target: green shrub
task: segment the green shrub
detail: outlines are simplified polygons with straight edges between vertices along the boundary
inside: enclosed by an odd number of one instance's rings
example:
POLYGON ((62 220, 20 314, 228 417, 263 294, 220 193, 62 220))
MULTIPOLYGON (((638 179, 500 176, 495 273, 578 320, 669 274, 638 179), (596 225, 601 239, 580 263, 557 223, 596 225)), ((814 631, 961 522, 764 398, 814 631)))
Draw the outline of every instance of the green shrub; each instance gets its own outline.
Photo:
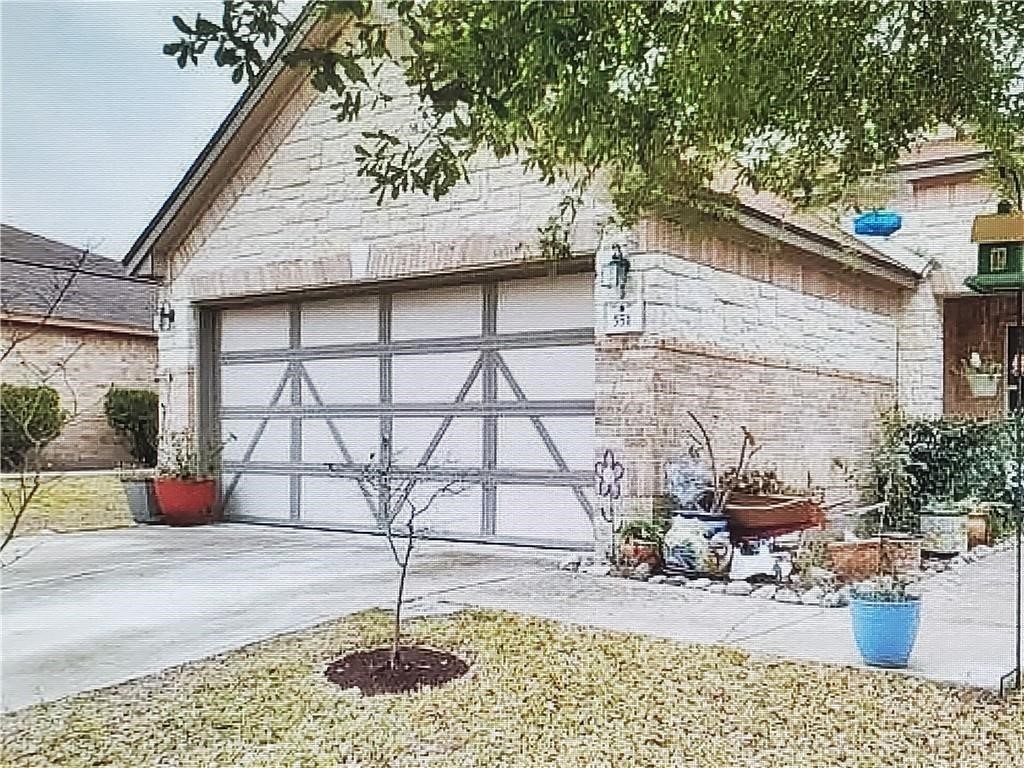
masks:
POLYGON ((0 386, 0 460, 4 470, 18 471, 23 469, 32 452, 43 448, 59 435, 68 419, 68 413, 62 409, 58 392, 49 386, 23 386, 4 384, 0 386))
POLYGON ((872 456, 867 491, 871 501, 888 501, 885 524, 887 528, 906 531, 917 531, 919 513, 928 503, 969 499, 1010 503, 1014 501, 1012 484, 1008 479, 1017 460, 1019 430, 1024 427, 1021 415, 998 418, 947 417, 929 418, 909 418, 897 410, 882 415, 879 443, 872 456))
POLYGON ((158 451, 159 399, 157 393, 147 390, 120 388, 112 386, 105 395, 104 408, 108 424, 125 437, 128 441, 128 447, 134 459, 144 466, 151 467, 156 465, 158 451))

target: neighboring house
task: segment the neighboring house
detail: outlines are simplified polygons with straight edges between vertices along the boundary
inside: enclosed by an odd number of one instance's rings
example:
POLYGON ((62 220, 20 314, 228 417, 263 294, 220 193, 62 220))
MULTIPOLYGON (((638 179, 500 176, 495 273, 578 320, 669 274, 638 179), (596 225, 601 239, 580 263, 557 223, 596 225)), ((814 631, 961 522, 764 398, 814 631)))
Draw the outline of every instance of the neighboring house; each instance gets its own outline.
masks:
MULTIPOLYGON (((439 202, 409 195, 378 207, 356 170, 352 146, 375 120, 398 126, 413 121, 412 101, 397 101, 357 125, 339 122, 302 73, 282 66, 278 57, 239 103, 124 260, 134 274, 164 274, 163 294, 175 311, 175 326, 160 336, 161 397, 168 425, 194 426, 211 439, 235 434, 224 454, 224 490, 231 519, 371 531, 377 500, 358 482, 359 464, 392 448, 411 477, 432 480, 457 471, 473 477, 472 491, 452 499, 429 523, 434 533, 479 540, 591 545, 604 526, 593 490, 594 461, 610 448, 625 466, 625 514, 649 513, 664 491, 663 463, 683 454, 690 442, 688 410, 697 413, 720 437, 719 462, 732 462, 742 424, 765 446, 759 456, 793 481, 838 485, 833 459, 861 459, 872 445, 878 412, 898 401, 911 413, 937 414, 962 404, 945 373, 943 326, 949 323, 953 359, 984 329, 958 282, 972 248, 964 239, 970 211, 937 254, 863 242, 815 216, 794 215, 774 198, 746 195, 734 220, 684 228, 651 219, 622 234, 601 228, 609 212, 598 191, 586 201, 571 235, 571 257, 554 262, 542 259, 538 231, 556 209, 564 190, 543 184, 513 161, 481 160, 470 182, 439 202), (616 330, 619 291, 596 278, 618 244, 631 262, 624 300, 631 319, 616 330)), ((907 232, 923 227, 916 216, 933 215, 945 186, 980 196, 969 177, 950 176, 941 164, 911 170, 906 179, 907 232)), ((344 24, 308 23, 295 38, 342 39, 344 24)))
POLYGON ((60 436, 43 451, 43 466, 56 470, 110 468, 132 461, 123 441, 107 424, 102 402, 108 387, 153 388, 156 363, 156 335, 152 329, 154 289, 151 282, 128 276, 120 263, 3 224, 0 242, 2 349, 4 353, 2 376, 4 383, 53 386, 60 394, 63 408, 75 414, 60 436))

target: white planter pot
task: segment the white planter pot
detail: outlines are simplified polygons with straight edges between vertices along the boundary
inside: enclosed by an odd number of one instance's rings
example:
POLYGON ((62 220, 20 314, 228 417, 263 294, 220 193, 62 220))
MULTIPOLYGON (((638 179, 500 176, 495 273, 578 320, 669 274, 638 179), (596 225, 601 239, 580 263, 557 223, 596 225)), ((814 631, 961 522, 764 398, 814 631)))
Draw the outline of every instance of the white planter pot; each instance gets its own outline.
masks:
POLYGON ((965 553, 968 549, 968 520, 966 515, 927 515, 923 514, 919 516, 921 534, 923 538, 921 547, 923 551, 939 554, 946 554, 953 555, 965 553))
POLYGON ((995 397, 998 393, 1001 374, 966 373, 965 378, 967 379, 972 396, 979 398, 988 398, 995 397))

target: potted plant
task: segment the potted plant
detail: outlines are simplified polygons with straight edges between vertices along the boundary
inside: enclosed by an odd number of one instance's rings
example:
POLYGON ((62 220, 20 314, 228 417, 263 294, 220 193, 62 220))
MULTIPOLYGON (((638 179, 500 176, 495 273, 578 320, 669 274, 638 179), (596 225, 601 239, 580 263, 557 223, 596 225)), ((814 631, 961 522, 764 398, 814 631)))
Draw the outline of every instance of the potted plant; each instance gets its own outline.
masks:
POLYGON ((661 550, 664 537, 663 526, 653 521, 645 521, 636 520, 625 523, 619 530, 620 541, 620 556, 623 563, 629 565, 637 565, 645 563, 656 569, 660 564, 661 558, 661 550))
POLYGON ((201 451, 192 430, 185 430, 171 434, 167 442, 167 452, 153 485, 157 506, 169 525, 186 526, 204 524, 214 521, 218 497, 215 473, 219 458, 227 442, 208 446, 201 451))
POLYGON ((139 470, 123 469, 118 473, 126 496, 128 508, 134 522, 141 524, 151 524, 159 522, 161 518, 154 495, 152 470, 139 470))
POLYGON ((888 668, 904 668, 908 666, 920 625, 921 595, 909 591, 907 583, 890 576, 885 576, 857 583, 851 590, 850 602, 853 632, 856 644, 863 659, 867 665, 888 668))
POLYGON ((976 352, 972 352, 969 359, 962 360, 962 374, 968 383, 972 396, 978 398, 992 398, 998 394, 999 384, 1002 377, 1002 367, 1001 363, 983 360, 980 354, 976 352))
POLYGON ((968 520, 967 513, 974 507, 972 502, 933 501, 927 504, 919 516, 919 525, 922 538, 922 550, 936 554, 955 555, 968 551, 968 520))

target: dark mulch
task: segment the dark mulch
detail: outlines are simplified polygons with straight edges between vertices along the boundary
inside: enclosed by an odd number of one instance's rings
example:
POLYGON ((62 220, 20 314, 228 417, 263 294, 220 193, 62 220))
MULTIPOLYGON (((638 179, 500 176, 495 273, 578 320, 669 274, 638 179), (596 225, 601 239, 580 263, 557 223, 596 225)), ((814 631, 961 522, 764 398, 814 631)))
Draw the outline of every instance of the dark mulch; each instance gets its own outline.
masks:
POLYGON ((400 648, 398 664, 393 670, 390 665, 391 647, 353 652, 330 663, 325 670, 326 678, 344 689, 356 687, 365 695, 374 695, 388 693, 402 693, 441 685, 464 675, 469 669, 469 664, 453 654, 428 648, 415 646, 400 648))

